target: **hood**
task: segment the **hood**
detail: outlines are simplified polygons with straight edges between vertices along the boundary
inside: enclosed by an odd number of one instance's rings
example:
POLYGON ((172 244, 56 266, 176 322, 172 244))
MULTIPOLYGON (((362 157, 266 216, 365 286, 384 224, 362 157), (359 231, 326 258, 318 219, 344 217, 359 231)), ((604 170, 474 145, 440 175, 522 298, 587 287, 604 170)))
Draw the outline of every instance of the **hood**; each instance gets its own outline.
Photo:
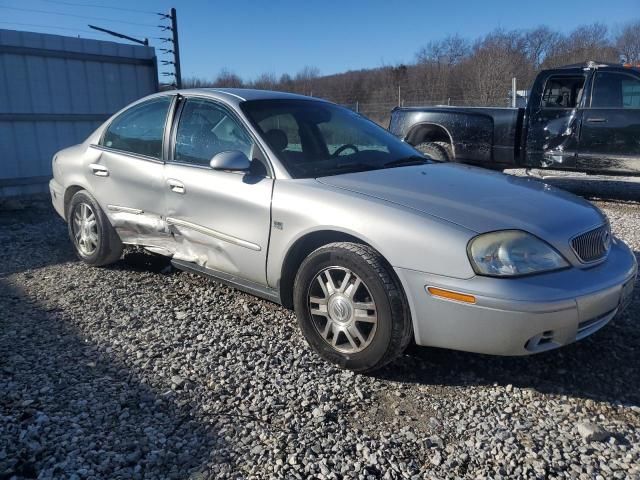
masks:
POLYGON ((443 219, 479 233, 505 229, 520 229, 549 240, 555 239, 564 240, 603 223, 603 216, 592 204, 578 197, 545 184, 538 180, 507 175, 475 167, 450 163, 435 163, 424 165, 386 169, 319 178, 318 182, 381 199, 443 219))

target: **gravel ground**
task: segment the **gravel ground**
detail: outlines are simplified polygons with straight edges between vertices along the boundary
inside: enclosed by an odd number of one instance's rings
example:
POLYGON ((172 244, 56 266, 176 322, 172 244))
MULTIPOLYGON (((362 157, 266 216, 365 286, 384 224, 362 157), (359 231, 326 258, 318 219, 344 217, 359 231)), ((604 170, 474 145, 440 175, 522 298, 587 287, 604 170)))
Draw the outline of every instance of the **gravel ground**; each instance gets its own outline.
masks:
MULTIPOLYGON (((524 358, 504 358, 414 347, 395 363, 371 377, 331 368, 310 351, 300 336, 293 314, 275 305, 193 275, 172 270, 163 259, 132 250, 116 266, 92 269, 74 259, 64 224, 44 202, 24 210, 0 212, 0 243, 5 250, 0 266, 0 479, 25 478, 447 478, 640 478, 640 288, 627 311, 601 331, 586 340, 546 354, 524 358)), ((610 216, 614 231, 640 255, 640 204, 614 197, 594 202, 610 216)), ((635 187, 609 181, 607 188, 614 192, 635 187)))

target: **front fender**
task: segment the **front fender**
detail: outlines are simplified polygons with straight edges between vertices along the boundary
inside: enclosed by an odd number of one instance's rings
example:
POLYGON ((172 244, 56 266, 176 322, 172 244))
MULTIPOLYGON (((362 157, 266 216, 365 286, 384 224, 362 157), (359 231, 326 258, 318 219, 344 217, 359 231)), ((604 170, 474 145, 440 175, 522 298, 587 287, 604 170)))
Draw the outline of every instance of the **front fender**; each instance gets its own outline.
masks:
POLYGON ((474 274, 466 254, 466 245, 476 233, 465 228, 420 212, 361 194, 322 184, 314 180, 276 180, 272 204, 272 221, 278 227, 272 227, 267 266, 267 277, 269 285, 278 285, 283 264, 288 252, 299 239, 312 232, 329 231, 344 233, 359 239, 378 250, 393 267, 404 268, 459 278, 471 278, 474 274))

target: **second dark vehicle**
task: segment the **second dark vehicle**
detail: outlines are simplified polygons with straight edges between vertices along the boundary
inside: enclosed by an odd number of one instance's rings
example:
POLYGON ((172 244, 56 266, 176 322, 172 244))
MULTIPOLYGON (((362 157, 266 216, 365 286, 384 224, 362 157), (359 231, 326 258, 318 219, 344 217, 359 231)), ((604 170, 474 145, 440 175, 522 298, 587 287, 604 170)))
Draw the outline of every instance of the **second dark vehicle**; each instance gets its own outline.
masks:
POLYGON ((640 175, 640 69, 628 66, 590 62, 540 72, 535 81, 526 108, 468 107, 418 107, 393 109, 389 131, 435 159, 473 164, 500 170, 508 168, 543 168, 623 175, 640 175))

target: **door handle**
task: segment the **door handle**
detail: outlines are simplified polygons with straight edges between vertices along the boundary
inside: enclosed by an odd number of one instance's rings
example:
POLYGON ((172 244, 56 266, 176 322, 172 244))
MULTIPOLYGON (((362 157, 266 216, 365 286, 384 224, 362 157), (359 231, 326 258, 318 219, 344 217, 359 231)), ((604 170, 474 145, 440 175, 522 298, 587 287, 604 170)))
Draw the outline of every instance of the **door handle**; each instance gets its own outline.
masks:
POLYGON ((606 123, 607 121, 607 119, 606 118, 596 117, 589 117, 588 119, 587 117, 587 122, 592 123, 606 123))
POLYGON ((90 164, 89 167, 93 174, 97 176, 105 177, 109 176, 109 170, 105 167, 101 165, 97 164, 90 164))
POLYGON ((183 183, 177 180, 173 179, 167 179, 167 184, 172 192, 180 194, 184 194, 186 192, 185 187, 183 183))

